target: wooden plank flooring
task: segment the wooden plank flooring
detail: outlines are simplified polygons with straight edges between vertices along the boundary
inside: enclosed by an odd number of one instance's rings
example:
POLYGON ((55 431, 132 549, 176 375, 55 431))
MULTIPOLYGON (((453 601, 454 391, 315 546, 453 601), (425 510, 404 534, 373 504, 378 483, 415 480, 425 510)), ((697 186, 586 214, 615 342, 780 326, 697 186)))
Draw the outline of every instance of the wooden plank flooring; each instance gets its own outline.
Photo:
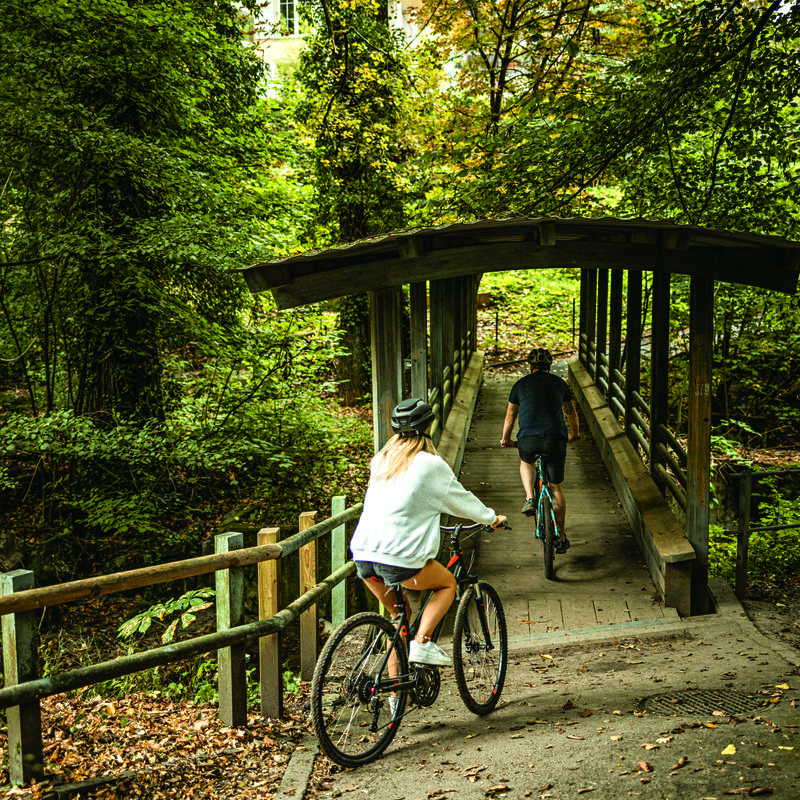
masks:
POLYGON ((562 631, 576 631, 624 624, 678 620, 675 609, 665 609, 657 599, 657 594, 598 451, 584 430, 582 438, 568 449, 564 489, 567 500, 567 529, 572 545, 567 554, 556 556, 556 580, 548 581, 544 578, 541 545, 534 538, 533 521, 519 513, 525 497, 519 476, 519 460, 516 450, 499 447, 509 390, 514 381, 523 374, 496 376, 486 371, 460 474, 463 484, 497 511, 507 515, 513 530, 482 534, 476 545, 476 572, 497 589, 504 603, 511 641, 532 639, 562 631))

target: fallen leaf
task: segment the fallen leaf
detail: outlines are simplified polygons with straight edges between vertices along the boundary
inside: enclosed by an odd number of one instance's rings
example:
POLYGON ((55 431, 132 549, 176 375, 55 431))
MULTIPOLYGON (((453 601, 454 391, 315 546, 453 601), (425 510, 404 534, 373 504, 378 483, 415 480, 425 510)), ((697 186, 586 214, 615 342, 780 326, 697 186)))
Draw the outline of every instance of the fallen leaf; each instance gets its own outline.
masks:
POLYGON ((724 750, 720 753, 723 755, 732 755, 737 753, 736 748, 735 746, 731 744, 724 748, 724 750))
POLYGON ((648 773, 653 771, 653 767, 649 762, 643 761, 638 761, 638 765, 642 771, 648 773))
POLYGON ((553 659, 552 655, 548 654, 540 654, 540 656, 542 659, 546 659, 553 660, 553 659))

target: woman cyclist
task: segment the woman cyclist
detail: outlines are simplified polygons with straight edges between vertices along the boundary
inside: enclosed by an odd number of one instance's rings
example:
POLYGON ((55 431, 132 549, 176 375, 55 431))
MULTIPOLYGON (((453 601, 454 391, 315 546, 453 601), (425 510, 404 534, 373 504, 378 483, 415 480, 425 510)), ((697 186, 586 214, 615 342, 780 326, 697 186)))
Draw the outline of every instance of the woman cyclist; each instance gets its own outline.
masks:
POLYGON ((432 590, 432 596, 423 613, 416 639, 410 645, 409 662, 434 665, 450 665, 451 659, 430 637, 454 600, 456 588, 455 578, 436 558, 440 548, 440 514, 445 513, 498 527, 507 519, 497 514, 461 485, 448 465, 437 453, 428 432, 434 417, 431 407, 419 398, 401 401, 393 411, 391 423, 395 434, 371 462, 370 480, 361 517, 351 542, 351 549, 359 577, 390 613, 394 614, 392 591, 387 585, 400 583, 413 590, 432 590))

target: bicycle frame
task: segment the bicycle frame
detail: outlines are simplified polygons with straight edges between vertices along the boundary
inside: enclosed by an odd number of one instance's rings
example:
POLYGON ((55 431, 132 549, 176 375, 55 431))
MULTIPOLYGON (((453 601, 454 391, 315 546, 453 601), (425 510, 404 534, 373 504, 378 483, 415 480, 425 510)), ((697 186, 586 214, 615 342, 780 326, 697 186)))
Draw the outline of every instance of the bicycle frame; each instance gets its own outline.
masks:
MULTIPOLYGON (((416 634, 422 614, 430 600, 431 595, 428 596, 413 620, 409 621, 407 606, 401 584, 391 585, 395 593, 395 607, 400 609, 398 614, 391 620, 395 627, 395 631, 377 674, 382 675, 387 667, 390 656, 400 640, 405 648, 409 635, 413 638, 416 634)), ((484 527, 482 523, 468 526, 458 524, 452 527, 442 527, 441 531, 450 531, 450 557, 446 566, 457 580, 456 601, 460 600, 467 588, 480 582, 478 576, 468 573, 460 540, 461 532, 484 527)), ((400 677, 377 681, 373 687, 373 693, 413 689, 416 685, 416 678, 410 674, 406 679, 400 677)), ((494 646, 489 634, 483 599, 478 593, 477 598, 477 608, 486 650, 493 650, 494 646)), ((444 617, 437 625, 431 638, 432 641, 437 641, 444 624, 444 617)), ((374 718, 372 725, 376 724, 374 718)))
POLYGON ((534 485, 536 504, 537 510, 535 535, 538 540, 544 539, 543 501, 546 496, 550 500, 550 511, 553 522, 554 532, 556 539, 560 538, 560 533, 555 517, 553 499, 549 486, 549 474, 547 468, 547 457, 543 453, 536 456, 536 475, 534 485))

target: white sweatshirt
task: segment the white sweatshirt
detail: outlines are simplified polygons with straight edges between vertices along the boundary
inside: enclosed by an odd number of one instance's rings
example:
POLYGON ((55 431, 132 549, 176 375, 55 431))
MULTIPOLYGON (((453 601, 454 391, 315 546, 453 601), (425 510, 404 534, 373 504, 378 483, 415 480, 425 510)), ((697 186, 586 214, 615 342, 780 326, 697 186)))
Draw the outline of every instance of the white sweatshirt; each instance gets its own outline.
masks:
MULTIPOLYGON (((373 480, 366 492, 362 514, 351 541, 351 551, 355 560, 374 562, 408 568, 422 568, 428 560, 437 556, 440 548, 440 514, 445 513, 486 523, 493 523, 497 514, 459 483, 451 469, 442 458, 423 451, 417 454, 407 470, 395 478, 373 480)), ((379 454, 372 459, 371 469, 374 474, 379 454)))

